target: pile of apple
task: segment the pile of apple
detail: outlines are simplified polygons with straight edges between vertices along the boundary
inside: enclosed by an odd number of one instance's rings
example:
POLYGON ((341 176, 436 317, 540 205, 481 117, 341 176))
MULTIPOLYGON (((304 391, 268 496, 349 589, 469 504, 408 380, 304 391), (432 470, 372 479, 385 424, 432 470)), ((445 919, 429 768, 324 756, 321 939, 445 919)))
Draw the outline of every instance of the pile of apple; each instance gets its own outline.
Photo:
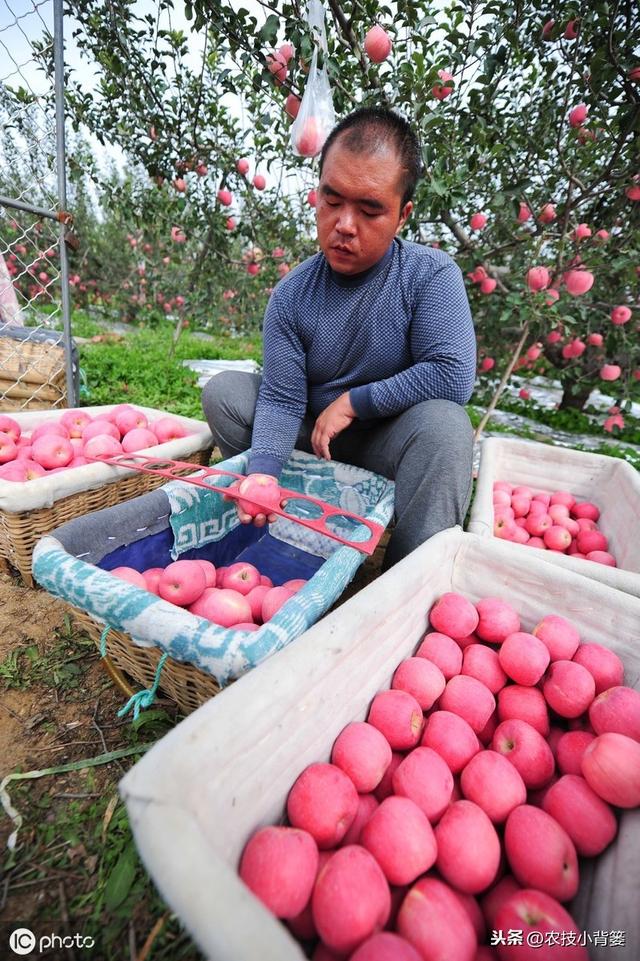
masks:
POLYGON ((266 623, 307 581, 303 579, 292 579, 279 586, 274 586, 273 581, 248 562, 237 562, 225 567, 216 567, 209 561, 198 559, 176 561, 165 567, 154 567, 141 572, 125 565, 111 570, 112 574, 214 623, 223 627, 255 632, 262 623, 266 623))
POLYGON ((548 961, 588 961, 587 949, 575 942, 580 933, 564 904, 575 896, 579 883, 578 858, 598 856, 613 840, 617 831, 616 810, 640 806, 640 692, 623 685, 623 664, 615 653, 596 643, 583 643, 575 626, 559 615, 544 616, 530 634, 522 630, 518 612, 504 600, 490 596, 474 604, 460 594, 446 593, 430 609, 431 626, 414 655, 398 664, 390 688, 375 695, 366 720, 345 726, 332 747, 331 763, 313 763, 300 774, 287 798, 288 825, 261 828, 247 841, 238 870, 247 887, 310 949, 314 961, 479 961, 539 958, 548 961), (522 931, 525 943, 491 946, 491 931, 522 931), (526 937, 533 930, 546 937, 542 948, 527 948, 526 937))
POLYGON ((580 502, 569 491, 535 492, 529 486, 515 486, 505 481, 498 481, 493 483, 494 535, 499 538, 533 547, 549 550, 613 567, 617 566, 615 556, 608 551, 608 539, 598 528, 600 510, 594 503, 584 501, 580 502))
POLYGON ((178 419, 165 415, 150 423, 143 412, 127 404, 120 404, 107 411, 93 417, 82 409, 68 410, 55 422, 45 421, 28 433, 22 432, 20 424, 10 416, 0 415, 0 479, 17 482, 23 482, 64 470, 83 466, 90 463, 91 458, 141 451, 168 441, 187 436, 191 433, 178 419))

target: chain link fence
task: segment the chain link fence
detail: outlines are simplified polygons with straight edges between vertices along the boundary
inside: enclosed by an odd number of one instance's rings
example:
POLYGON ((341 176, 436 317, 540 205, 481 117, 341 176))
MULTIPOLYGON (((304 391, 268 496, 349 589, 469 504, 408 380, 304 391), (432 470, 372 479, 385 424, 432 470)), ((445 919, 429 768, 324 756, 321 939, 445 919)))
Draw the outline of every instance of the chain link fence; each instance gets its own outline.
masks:
POLYGON ((66 243, 73 237, 69 231, 71 219, 66 210, 63 63, 63 0, 0 0, 0 411, 75 406, 77 394, 78 363, 71 339, 69 285, 66 243))

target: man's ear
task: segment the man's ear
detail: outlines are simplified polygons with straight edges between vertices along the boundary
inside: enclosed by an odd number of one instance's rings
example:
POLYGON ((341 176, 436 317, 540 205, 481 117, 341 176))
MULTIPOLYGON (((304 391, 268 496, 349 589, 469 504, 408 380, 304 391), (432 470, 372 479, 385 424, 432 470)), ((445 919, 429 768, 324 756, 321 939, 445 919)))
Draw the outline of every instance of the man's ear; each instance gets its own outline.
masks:
POLYGON ((400 213, 397 229, 396 227, 396 233, 398 233, 403 227, 406 221, 410 215, 413 209, 414 204, 410 201, 404 205, 400 213))

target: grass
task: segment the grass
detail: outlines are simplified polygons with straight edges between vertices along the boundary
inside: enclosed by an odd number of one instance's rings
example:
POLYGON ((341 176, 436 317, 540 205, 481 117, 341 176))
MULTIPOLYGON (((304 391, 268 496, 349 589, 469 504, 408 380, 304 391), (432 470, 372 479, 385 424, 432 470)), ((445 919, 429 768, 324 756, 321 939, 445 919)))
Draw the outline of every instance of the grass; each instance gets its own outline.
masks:
MULTIPOLYGON (((37 933, 54 932, 60 935, 78 932, 95 942, 88 954, 103 961, 142 957, 143 944, 152 937, 152 961, 202 961, 200 953, 160 897, 138 856, 125 807, 118 794, 118 780, 151 744, 168 732, 180 718, 172 706, 151 708, 133 722, 115 717, 123 695, 115 691, 101 667, 94 643, 66 616, 43 645, 24 645, 6 656, 0 665, 0 698, 15 697, 18 691, 27 703, 31 697, 41 713, 24 725, 25 739, 40 769, 50 766, 49 773, 34 780, 13 780, 7 787, 13 805, 23 817, 15 850, 2 849, 0 859, 6 903, 2 916, 7 925, 20 920, 37 933), (124 748, 131 752, 125 759, 110 759, 110 752, 124 748), (62 772, 63 762, 74 763, 75 770, 62 772)), ((2 814, 2 829, 9 823, 2 814)))
POLYGON ((202 340, 186 333, 180 337, 174 355, 171 350, 173 329, 166 327, 133 332, 120 341, 81 345, 80 358, 84 381, 83 402, 86 406, 125 402, 166 410, 176 414, 202 419, 201 392, 197 385, 197 374, 181 364, 184 359, 236 359, 261 361, 261 336, 241 337, 219 336, 211 340, 202 340))

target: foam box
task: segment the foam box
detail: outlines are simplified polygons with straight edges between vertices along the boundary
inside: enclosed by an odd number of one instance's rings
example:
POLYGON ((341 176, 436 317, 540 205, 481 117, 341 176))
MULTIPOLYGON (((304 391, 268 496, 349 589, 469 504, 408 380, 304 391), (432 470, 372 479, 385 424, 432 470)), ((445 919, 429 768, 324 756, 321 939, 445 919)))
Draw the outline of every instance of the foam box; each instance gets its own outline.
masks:
POLYGON ((546 561, 640 597, 640 475, 629 463, 616 458, 523 440, 502 438, 485 438, 482 443, 478 479, 468 527, 468 531, 487 537, 493 537, 493 482, 500 481, 529 486, 538 491, 568 490, 578 499, 594 502, 602 511, 598 527, 609 540, 610 549, 616 558, 618 567, 614 568, 553 551, 530 548, 525 545, 504 542, 508 548, 518 553, 535 554, 546 561))
MULTIPOLYGON (((571 619, 585 640, 599 642, 615 650, 625 662, 627 684, 640 687, 640 652, 637 645, 640 600, 572 572, 546 563, 533 554, 515 553, 502 543, 451 529, 435 536, 283 650, 195 712, 160 741, 123 777, 120 785, 140 855, 160 891, 208 958, 218 961, 303 961, 303 949, 240 881, 236 869, 246 840, 261 826, 282 822, 289 790, 300 772, 312 762, 329 761, 333 741, 348 722, 365 719, 373 695, 389 686, 396 664, 414 652, 424 633, 430 607, 444 591, 459 591, 474 601, 495 594, 515 605, 527 631, 543 616, 553 612, 571 619)), ((589 931, 623 930, 627 941, 620 947, 590 947, 592 961, 636 961, 640 954, 640 810, 622 812, 617 840, 598 858, 582 861, 580 893, 570 907, 579 928, 589 931)))

